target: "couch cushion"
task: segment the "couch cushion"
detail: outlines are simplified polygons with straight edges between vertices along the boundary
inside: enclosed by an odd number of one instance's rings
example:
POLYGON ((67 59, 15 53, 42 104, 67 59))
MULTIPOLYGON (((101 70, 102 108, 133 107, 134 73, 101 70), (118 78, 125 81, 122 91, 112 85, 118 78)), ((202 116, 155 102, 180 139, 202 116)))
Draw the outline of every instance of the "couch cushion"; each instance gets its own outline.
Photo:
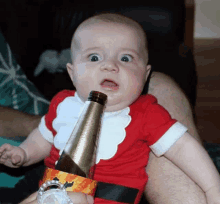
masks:
POLYGON ((44 115, 47 111, 49 105, 49 101, 44 98, 34 85, 34 84, 30 82, 27 78, 19 65, 17 64, 9 46, 1 32, 0 33, 0 90, 0 105, 8 107, 24 112, 34 115, 44 115))

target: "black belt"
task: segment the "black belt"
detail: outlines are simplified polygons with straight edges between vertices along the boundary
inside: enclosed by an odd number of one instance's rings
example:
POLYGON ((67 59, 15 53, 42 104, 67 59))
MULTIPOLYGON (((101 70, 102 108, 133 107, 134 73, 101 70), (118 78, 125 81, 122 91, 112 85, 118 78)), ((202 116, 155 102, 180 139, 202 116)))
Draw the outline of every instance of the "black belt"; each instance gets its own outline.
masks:
POLYGON ((102 182, 98 182, 97 188, 96 190, 95 197, 102 198, 102 199, 111 200, 124 203, 128 203, 133 204, 139 191, 138 189, 126 187, 124 186, 112 184, 102 182))

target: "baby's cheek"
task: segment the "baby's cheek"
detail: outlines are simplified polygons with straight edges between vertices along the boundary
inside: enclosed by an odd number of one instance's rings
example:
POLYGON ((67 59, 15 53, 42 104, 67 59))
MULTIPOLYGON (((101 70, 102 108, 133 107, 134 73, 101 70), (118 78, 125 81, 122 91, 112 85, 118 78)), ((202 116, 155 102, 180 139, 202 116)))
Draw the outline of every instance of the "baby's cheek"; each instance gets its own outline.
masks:
POLYGON ((76 73, 77 77, 81 77, 80 78, 84 76, 86 73, 86 63, 82 63, 78 65, 78 68, 76 73))

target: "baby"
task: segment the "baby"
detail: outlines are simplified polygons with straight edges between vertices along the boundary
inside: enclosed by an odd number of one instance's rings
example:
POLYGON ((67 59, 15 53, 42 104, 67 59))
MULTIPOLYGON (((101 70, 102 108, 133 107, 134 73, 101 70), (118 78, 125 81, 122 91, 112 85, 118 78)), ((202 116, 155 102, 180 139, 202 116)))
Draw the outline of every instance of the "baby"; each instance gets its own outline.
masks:
MULTIPOLYGON (((215 203, 220 203, 220 177, 212 161, 203 147, 187 132, 187 128, 177 121, 171 118, 168 112, 158 104, 156 98, 150 94, 141 95, 151 70, 148 60, 147 39, 142 28, 137 22, 121 15, 109 13, 93 16, 82 23, 77 29, 73 37, 71 46, 72 56, 72 64, 67 63, 67 69, 76 91, 65 90, 60 92, 52 99, 48 113, 42 119, 39 125, 18 148, 7 144, 0 147, 0 163, 15 168, 32 164, 44 159, 47 167, 54 168, 59 156, 59 152, 65 145, 83 108, 84 103, 92 90, 100 91, 108 95, 108 99, 103 119, 98 149, 94 179, 100 182, 123 186, 129 190, 129 202, 138 203, 145 188, 148 178, 145 170, 151 149, 158 157, 163 155, 175 164, 197 183, 206 194, 208 204, 215 203)), ((108 198, 100 196, 95 198, 95 203, 110 203, 127 202, 125 198, 108 198)))

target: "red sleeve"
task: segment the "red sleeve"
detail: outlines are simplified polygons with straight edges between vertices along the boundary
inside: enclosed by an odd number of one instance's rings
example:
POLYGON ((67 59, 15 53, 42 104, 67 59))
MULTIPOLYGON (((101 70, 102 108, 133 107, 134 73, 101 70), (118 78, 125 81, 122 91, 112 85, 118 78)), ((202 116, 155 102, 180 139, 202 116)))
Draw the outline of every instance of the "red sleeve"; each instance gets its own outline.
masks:
POLYGON ((177 122, 177 120, 171 118, 171 117, 167 110, 165 110, 162 106, 157 103, 157 99, 154 96, 150 95, 149 100, 147 107, 145 111, 144 118, 144 122, 143 129, 144 135, 146 135, 145 139, 146 139, 148 145, 151 146, 161 138, 173 124, 177 122))

